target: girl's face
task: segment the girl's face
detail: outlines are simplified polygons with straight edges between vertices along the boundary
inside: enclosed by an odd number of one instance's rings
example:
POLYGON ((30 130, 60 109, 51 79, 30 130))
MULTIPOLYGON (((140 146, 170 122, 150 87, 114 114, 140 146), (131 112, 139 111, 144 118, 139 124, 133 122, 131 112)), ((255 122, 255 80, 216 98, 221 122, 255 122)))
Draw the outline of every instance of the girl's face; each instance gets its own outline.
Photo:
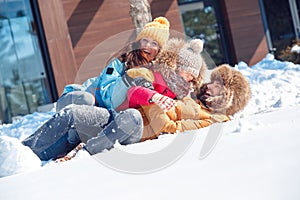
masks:
POLYGON ((157 55, 159 51, 160 48, 158 43, 157 41, 150 38, 142 38, 140 41, 140 45, 141 49, 147 56, 148 60, 153 61, 157 55))
POLYGON ((191 82, 194 78, 194 77, 191 73, 183 71, 184 70, 179 70, 179 75, 184 78, 187 82, 191 82))

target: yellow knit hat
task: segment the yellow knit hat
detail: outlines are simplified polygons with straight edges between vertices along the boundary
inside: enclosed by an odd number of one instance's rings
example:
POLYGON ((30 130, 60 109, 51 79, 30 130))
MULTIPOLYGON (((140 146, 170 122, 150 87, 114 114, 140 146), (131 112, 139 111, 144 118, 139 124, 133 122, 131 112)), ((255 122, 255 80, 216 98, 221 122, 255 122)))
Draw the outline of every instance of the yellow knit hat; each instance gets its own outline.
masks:
POLYGON ((169 38, 169 30, 170 24, 166 17, 158 17, 153 20, 153 21, 146 24, 143 28, 141 32, 137 35, 136 40, 137 41, 145 37, 148 38, 152 38, 157 41, 161 48, 165 44, 169 38))

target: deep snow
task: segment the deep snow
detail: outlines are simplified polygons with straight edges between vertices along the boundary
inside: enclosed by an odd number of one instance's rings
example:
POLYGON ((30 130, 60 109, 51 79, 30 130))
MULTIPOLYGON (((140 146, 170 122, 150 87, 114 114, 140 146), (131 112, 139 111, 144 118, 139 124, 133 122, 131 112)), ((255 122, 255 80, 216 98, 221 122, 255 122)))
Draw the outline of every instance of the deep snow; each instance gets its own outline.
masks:
MULTIPOLYGON (((41 113, 33 113, 12 124, 0 126, 0 177, 0 199, 88 199, 92 198, 115 199, 188 199, 194 197, 208 199, 300 199, 300 116, 300 66, 287 62, 282 62, 274 59, 273 55, 269 54, 263 60, 250 68, 243 61, 234 67, 239 70, 249 79, 252 91, 252 98, 248 106, 231 121, 222 124, 222 132, 221 137, 212 152, 205 159, 200 159, 200 152, 207 135, 212 127, 187 132, 183 134, 163 135, 158 139, 132 145, 124 146, 117 145, 116 149, 103 153, 104 156, 110 156, 119 149, 129 152, 144 155, 159 151, 169 145, 178 137, 183 140, 192 136, 191 144, 177 159, 157 170, 147 173, 136 175, 106 165, 94 156, 89 156, 86 151, 81 151, 73 160, 63 163, 54 163, 53 161, 41 163, 30 149, 21 145, 20 141, 34 132, 35 129, 51 116, 55 112, 41 113)), ((119 162, 127 162, 121 158, 119 162)))

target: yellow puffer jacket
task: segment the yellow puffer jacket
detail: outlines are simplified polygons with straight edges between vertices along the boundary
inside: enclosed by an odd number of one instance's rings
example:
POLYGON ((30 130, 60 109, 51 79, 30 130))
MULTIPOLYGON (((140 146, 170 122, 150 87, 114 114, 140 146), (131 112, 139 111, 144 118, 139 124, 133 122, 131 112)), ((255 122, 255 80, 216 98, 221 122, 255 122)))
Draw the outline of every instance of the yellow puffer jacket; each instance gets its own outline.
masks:
POLYGON ((166 113, 160 108, 155 104, 144 106, 139 109, 143 117, 144 123, 144 127, 143 136, 141 142, 149 139, 153 139, 157 138, 160 134, 164 132, 169 133, 183 132, 187 130, 193 130, 205 127, 217 122, 224 122, 230 120, 229 116, 221 114, 213 114, 205 107, 201 104, 196 103, 194 100, 189 97, 185 97, 182 101, 177 101, 176 106, 166 113))

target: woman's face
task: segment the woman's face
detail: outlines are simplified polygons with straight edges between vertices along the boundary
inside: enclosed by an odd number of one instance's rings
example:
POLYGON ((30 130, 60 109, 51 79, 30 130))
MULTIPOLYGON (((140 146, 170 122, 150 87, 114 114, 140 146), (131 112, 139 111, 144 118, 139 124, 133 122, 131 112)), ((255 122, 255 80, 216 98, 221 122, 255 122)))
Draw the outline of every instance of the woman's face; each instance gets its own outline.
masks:
POLYGON ((147 56, 148 60, 152 61, 153 60, 154 60, 158 53, 160 48, 158 43, 157 41, 150 38, 142 38, 140 41, 140 45, 141 49, 147 56))

